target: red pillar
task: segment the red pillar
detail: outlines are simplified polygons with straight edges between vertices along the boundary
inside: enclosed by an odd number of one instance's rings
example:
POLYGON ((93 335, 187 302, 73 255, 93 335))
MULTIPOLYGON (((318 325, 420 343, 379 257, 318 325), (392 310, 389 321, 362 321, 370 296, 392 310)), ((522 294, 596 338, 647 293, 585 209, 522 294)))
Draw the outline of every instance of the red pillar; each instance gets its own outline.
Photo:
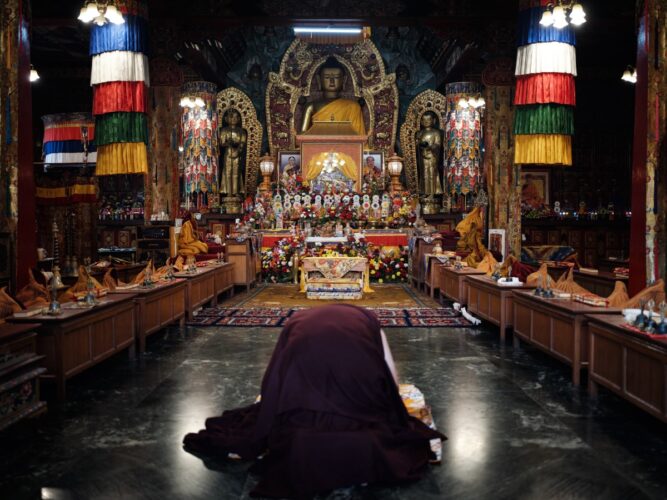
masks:
POLYGON ((644 2, 644 11, 640 20, 638 35, 636 67, 637 73, 637 83, 635 87, 635 105, 634 128, 632 174, 632 197, 631 204, 632 214, 630 232, 630 268, 629 289, 630 295, 637 293, 646 286, 647 273, 646 264, 646 205, 647 173, 646 169, 647 153, 647 135, 648 85, 649 17, 648 2, 644 2))
POLYGON ((19 2, 19 24, 18 107, 19 111, 18 128, 18 216, 16 238, 16 275, 17 290, 22 287, 28 282, 27 269, 36 266, 36 253, 37 239, 34 168, 33 163, 33 142, 31 84, 29 79, 30 71, 30 54, 29 3, 24 0, 19 2))

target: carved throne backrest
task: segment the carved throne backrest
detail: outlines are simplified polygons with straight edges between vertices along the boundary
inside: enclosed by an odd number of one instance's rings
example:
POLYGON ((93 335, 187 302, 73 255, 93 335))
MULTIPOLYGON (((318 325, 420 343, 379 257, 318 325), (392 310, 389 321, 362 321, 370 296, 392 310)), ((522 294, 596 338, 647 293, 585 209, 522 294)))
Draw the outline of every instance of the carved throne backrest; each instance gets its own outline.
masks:
POLYGON ((241 117, 241 126, 247 131, 247 138, 245 162, 246 168, 246 176, 245 181, 246 193, 253 194, 256 190, 258 182, 259 159, 261 155, 261 150, 263 127, 258 119, 256 110, 249 96, 239 89, 234 87, 230 87, 223 90, 217 94, 217 111, 219 119, 219 129, 225 126, 224 122, 222 118, 227 110, 234 109, 240 113, 241 117))
POLYGON ((278 151, 295 149, 301 114, 299 109, 310 96, 314 79, 321 66, 329 57, 333 57, 346 68, 346 72, 351 81, 351 91, 355 97, 364 99, 368 116, 369 147, 374 150, 384 151, 387 155, 394 149, 399 111, 398 102, 398 92, 395 82, 395 74, 387 74, 380 52, 370 39, 354 44, 325 45, 311 44, 303 40, 295 39, 282 58, 279 73, 270 72, 266 93, 266 114, 268 139, 272 155, 276 156, 278 151))
POLYGON ((418 188, 417 153, 417 149, 415 143, 415 133, 420 130, 420 124, 422 116, 429 111, 435 112, 438 117, 439 124, 439 128, 444 131, 444 125, 446 121, 447 105, 447 101, 444 95, 432 90, 426 90, 415 97, 409 106, 406 115, 405 120, 400 129, 400 137, 402 152, 404 159, 404 166, 407 183, 407 188, 412 192, 417 192, 418 188))

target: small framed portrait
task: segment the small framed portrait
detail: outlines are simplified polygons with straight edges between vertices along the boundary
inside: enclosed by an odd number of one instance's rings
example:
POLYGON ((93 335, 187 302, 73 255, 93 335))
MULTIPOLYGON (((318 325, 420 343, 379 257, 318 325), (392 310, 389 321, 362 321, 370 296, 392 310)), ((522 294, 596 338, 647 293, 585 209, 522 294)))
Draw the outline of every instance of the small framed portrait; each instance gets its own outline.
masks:
POLYGON ((372 182, 379 183, 383 183, 385 175, 384 170, 384 159, 383 152, 375 152, 371 151, 369 152, 364 152, 362 162, 362 182, 370 184, 372 182))
POLYGON ((301 162, 301 155, 299 151, 281 151, 278 156, 277 181, 279 186, 289 192, 296 191, 301 185, 303 181, 301 162))
POLYGON ((502 256, 502 260, 500 262, 505 262, 507 252, 506 247, 506 233, 505 229, 489 229, 488 238, 489 250, 498 256, 498 254, 502 256))
POLYGON ((522 207, 529 209, 538 209, 549 205, 550 201, 550 170, 522 170, 521 175, 521 201, 522 207))

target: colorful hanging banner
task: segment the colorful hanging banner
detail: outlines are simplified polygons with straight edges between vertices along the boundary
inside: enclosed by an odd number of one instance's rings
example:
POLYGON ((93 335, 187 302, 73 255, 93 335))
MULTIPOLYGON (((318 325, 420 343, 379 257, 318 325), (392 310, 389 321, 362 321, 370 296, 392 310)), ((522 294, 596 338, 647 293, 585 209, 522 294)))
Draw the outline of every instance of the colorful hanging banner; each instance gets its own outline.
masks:
POLYGON ((538 134, 549 134, 574 135, 574 110, 572 107, 553 104, 540 105, 518 106, 515 111, 514 128, 514 133, 523 135, 538 134))
POLYGON ((147 152, 145 143, 115 143, 98 147, 97 160, 96 175, 142 174, 148 173, 147 152))
POLYGON ((476 191, 480 180, 481 172, 480 162, 481 158, 481 116, 478 110, 470 106, 464 108, 459 106, 459 99, 464 98, 476 97, 481 91, 481 85, 473 82, 455 82, 445 85, 445 96, 447 100, 447 114, 445 126, 444 148, 445 168, 445 181, 446 191, 452 195, 464 195, 476 191))
POLYGON ((562 28, 555 28, 554 26, 546 27, 539 24, 541 18, 544 11, 544 7, 536 7, 520 11, 518 21, 518 27, 517 46, 523 46, 536 43, 555 42, 566 43, 572 45, 576 45, 575 31, 570 24, 562 28))
POLYGON ((143 18, 130 15, 124 15, 125 23, 118 25, 112 23, 108 23, 91 31, 90 42, 89 55, 93 56, 103 53, 115 51, 128 51, 147 54, 149 45, 147 21, 143 18))
POLYGON ((121 112, 119 113, 110 113, 97 116, 96 125, 97 135, 96 142, 99 146, 113 143, 138 142, 148 143, 148 137, 147 118, 145 114, 141 113, 129 113, 121 112))
POLYGON ((116 81, 126 81, 143 82, 149 86, 149 63, 146 55, 139 53, 124 51, 117 51, 115 52, 108 52, 93 56, 92 60, 91 79, 90 83, 93 85, 116 81))
POLYGON ((181 87, 181 96, 193 98, 198 97, 204 101, 205 107, 196 106, 192 108, 186 107, 182 108, 182 119, 181 123, 183 152, 182 153, 186 196, 197 193, 217 193, 219 188, 218 184, 218 141, 217 137, 218 121, 215 98, 217 90, 216 84, 209 82, 189 82, 181 87))
POLYGON ((540 164, 563 165, 572 165, 571 135, 549 135, 541 134, 539 135, 515 135, 515 155, 514 162, 517 164, 540 164))
POLYGON ((136 112, 147 113, 147 86, 142 82, 109 82, 93 86, 93 115, 98 115, 117 112, 136 112))
POLYGON ((568 44, 556 42, 551 42, 547 43, 538 43, 519 47, 517 51, 517 57, 515 73, 516 76, 539 73, 566 73, 576 76, 576 51, 574 46, 568 44))
POLYGON ((523 105, 553 103, 572 106, 576 105, 576 99, 575 80, 573 75, 561 73, 539 73, 530 75, 518 76, 516 79, 516 89, 515 93, 514 104, 518 106, 523 105))

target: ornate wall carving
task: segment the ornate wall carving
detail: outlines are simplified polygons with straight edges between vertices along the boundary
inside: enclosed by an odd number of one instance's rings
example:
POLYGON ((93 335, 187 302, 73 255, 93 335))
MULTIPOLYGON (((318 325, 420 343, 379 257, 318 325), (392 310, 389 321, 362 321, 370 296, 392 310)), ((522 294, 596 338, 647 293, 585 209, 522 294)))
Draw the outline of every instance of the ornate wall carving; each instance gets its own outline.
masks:
MULTIPOLYGON (((251 194, 255 192, 258 182, 258 175, 259 159, 261 155, 261 145, 263 132, 263 128, 257 117, 257 113, 250 97, 237 88, 230 87, 223 90, 217 94, 217 111, 219 119, 219 127, 221 128, 225 126, 223 119, 224 113, 229 109, 236 109, 241 114, 242 126, 247 132, 246 157, 246 193, 251 194)), ((219 168, 224 168, 221 164, 219 168)))
POLYGON ((364 112, 368 121, 369 141, 369 148, 389 153, 394 148, 398 118, 398 92, 395 81, 395 74, 387 74, 379 51, 372 41, 368 40, 355 44, 325 45, 316 45, 297 39, 290 46, 283 57, 279 72, 270 72, 266 95, 267 131, 272 156, 280 150, 294 149, 298 125, 300 121, 304 101, 316 97, 313 88, 313 80, 320 66, 331 56, 345 67, 350 78, 350 87, 344 97, 362 99, 366 105, 364 112))
POLYGON ((438 115, 440 129, 444 130, 443 126, 446 120, 447 108, 447 101, 445 96, 434 90, 426 90, 418 95, 410 104, 407 111, 405 120, 401 127, 400 134, 400 138, 404 160, 404 168, 407 184, 407 188, 412 192, 417 192, 418 188, 417 171, 417 154, 415 142, 415 134, 420 128, 420 123, 422 115, 428 111, 433 111, 438 115))

